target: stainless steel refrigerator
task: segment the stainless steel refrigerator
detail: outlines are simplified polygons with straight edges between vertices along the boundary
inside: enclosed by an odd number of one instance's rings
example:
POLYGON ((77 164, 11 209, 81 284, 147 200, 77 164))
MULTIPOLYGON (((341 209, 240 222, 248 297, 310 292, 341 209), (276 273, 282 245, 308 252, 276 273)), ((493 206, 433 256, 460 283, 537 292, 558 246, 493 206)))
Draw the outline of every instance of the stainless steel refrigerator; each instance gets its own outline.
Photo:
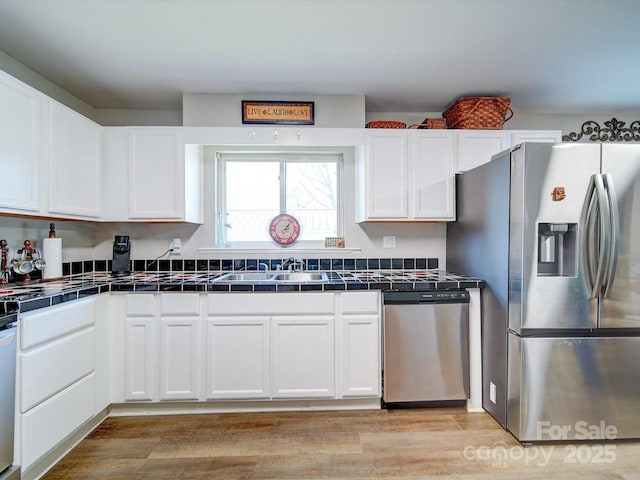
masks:
POLYGON ((482 294, 482 347, 483 407, 521 442, 640 438, 640 144, 568 144, 524 143, 495 156, 488 163, 457 176, 457 221, 447 225, 447 270, 477 276, 487 281, 482 294))

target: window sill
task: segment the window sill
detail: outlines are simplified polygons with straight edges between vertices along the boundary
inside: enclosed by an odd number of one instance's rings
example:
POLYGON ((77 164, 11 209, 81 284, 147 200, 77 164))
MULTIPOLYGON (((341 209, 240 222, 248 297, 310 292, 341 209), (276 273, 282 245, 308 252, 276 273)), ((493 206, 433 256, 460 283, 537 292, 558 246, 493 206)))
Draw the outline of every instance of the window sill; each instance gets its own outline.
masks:
POLYGON ((258 247, 230 248, 203 247, 197 249, 197 254, 246 254, 250 253, 265 254, 282 254, 285 256, 304 255, 327 254, 348 254, 360 252, 362 248, 326 248, 322 247, 314 248, 298 248, 292 247, 288 248, 266 247, 258 247))

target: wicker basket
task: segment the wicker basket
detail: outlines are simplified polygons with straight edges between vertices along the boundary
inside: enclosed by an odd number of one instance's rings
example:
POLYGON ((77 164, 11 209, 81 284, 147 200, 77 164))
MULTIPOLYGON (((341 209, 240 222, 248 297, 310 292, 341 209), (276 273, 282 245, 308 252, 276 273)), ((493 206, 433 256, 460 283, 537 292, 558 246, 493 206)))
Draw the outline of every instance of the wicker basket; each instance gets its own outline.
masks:
POLYGON ((462 97, 458 99, 453 103, 443 112, 443 116, 446 122, 447 128, 454 129, 502 129, 504 122, 508 121, 514 116, 514 112, 509 105, 510 101, 510 97, 462 97))
POLYGON ((398 121, 379 120, 381 121, 371 121, 366 124, 366 128, 389 128, 402 129, 406 128, 406 123, 398 121))
POLYGON ((412 124, 407 128, 428 129, 447 129, 446 124, 444 119, 440 118, 426 118, 422 123, 418 124, 412 124))

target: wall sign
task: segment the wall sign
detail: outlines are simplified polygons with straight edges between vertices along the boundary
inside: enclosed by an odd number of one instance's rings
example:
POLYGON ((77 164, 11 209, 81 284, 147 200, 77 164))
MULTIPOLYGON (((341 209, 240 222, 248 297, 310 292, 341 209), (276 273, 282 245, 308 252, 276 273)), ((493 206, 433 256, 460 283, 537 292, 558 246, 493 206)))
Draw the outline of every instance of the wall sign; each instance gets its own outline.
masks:
POLYGON ((314 125, 314 102, 265 101, 248 101, 242 100, 242 124, 280 124, 303 125, 314 125))

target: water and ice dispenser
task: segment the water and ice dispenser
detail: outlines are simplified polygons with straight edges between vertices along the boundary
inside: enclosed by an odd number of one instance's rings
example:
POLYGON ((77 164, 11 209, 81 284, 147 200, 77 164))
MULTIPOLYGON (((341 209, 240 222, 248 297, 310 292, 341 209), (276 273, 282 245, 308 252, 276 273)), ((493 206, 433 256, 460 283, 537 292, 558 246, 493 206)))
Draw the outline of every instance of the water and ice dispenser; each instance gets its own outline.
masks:
POLYGON ((538 255, 537 270, 538 276, 575 276, 577 272, 577 223, 538 223, 538 255))

